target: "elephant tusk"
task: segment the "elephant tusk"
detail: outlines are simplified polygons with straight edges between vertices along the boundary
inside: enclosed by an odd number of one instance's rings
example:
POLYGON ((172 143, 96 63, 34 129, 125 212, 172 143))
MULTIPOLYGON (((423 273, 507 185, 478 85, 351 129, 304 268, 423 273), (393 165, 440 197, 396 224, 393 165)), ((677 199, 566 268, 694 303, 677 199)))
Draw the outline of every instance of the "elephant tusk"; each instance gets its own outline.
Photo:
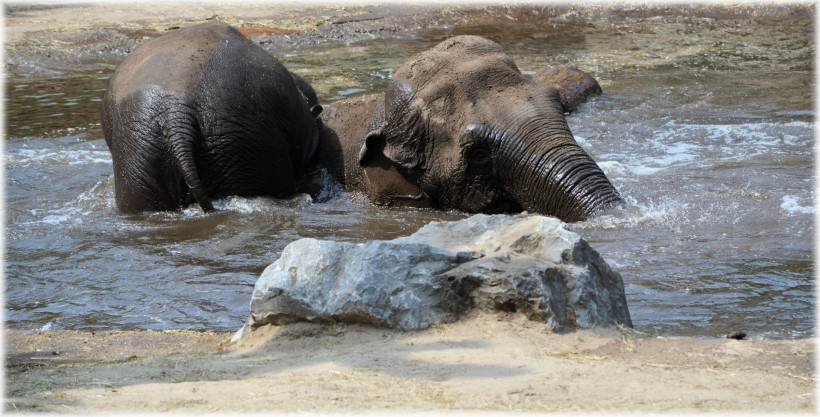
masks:
POLYGON ((420 201, 426 198, 426 196, 423 192, 416 195, 404 195, 394 196, 394 198, 401 199, 405 199, 409 200, 420 201))

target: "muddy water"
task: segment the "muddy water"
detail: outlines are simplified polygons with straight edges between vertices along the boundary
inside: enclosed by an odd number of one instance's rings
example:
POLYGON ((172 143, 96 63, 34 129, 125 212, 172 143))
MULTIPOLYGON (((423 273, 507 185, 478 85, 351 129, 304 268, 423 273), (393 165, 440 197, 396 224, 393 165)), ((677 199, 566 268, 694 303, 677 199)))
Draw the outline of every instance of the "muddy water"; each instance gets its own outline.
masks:
MULTIPOLYGON (((680 9, 617 11, 599 9, 555 14, 545 10, 520 10, 483 25, 442 25, 405 40, 380 40, 273 52, 292 70, 312 81, 323 102, 383 89, 398 65, 407 57, 455 34, 482 34, 504 45, 525 73, 546 65, 573 64, 596 75, 606 92, 567 118, 576 138, 599 163, 629 203, 623 209, 570 227, 589 240, 624 277, 629 305, 636 328, 649 334, 718 337, 734 330, 745 330, 758 337, 787 338, 814 336, 813 220, 814 216, 813 125, 813 23, 809 13, 773 8, 736 11, 680 9)), ((251 289, 259 273, 293 240, 304 237, 357 241, 405 236, 430 221, 464 218, 464 213, 372 208, 360 195, 341 192, 325 203, 312 203, 305 195, 286 201, 266 199, 227 199, 216 204, 223 210, 206 216, 194 207, 171 213, 121 215, 114 209, 110 158, 98 125, 99 102, 111 72, 111 63, 101 63, 98 71, 68 74, 58 79, 9 78, 7 85, 6 192, 6 324, 14 328, 129 329, 134 328, 236 330, 246 317, 251 289)))

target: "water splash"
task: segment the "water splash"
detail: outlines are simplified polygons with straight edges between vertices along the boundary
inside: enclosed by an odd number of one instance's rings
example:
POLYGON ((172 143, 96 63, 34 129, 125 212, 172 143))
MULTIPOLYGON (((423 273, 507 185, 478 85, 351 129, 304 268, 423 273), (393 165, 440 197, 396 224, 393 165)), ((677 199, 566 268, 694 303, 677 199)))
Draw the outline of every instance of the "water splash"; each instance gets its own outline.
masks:
MULTIPOLYGON (((300 210, 308 207, 314 202, 309 194, 299 194, 293 197, 284 199, 280 199, 264 197, 257 197, 247 198, 234 196, 213 201, 214 209, 234 212, 243 214, 264 213, 285 208, 295 210, 300 210)), ((194 211, 200 210, 198 206, 190 206, 183 211, 187 215, 194 211)))
POLYGON ((73 200, 53 209, 31 209, 28 213, 37 220, 20 223, 20 225, 29 226, 40 224, 56 226, 61 225, 84 225, 87 218, 92 222, 96 220, 93 215, 106 210, 113 210, 115 206, 114 202, 113 177, 109 177, 98 182, 90 189, 82 193, 73 200))
POLYGON ((659 228, 670 230, 680 230, 680 224, 689 217, 690 205, 686 202, 671 197, 651 198, 644 201, 640 201, 632 196, 627 195, 623 196, 625 204, 598 215, 575 225, 574 228, 580 230, 588 229, 607 230, 615 230, 640 227, 659 228))

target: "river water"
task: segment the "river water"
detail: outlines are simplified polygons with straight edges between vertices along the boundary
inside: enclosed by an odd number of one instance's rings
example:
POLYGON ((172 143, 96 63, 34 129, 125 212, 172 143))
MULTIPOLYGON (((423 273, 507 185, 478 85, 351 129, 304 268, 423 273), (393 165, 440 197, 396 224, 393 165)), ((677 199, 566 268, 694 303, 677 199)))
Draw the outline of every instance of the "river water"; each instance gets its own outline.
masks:
MULTIPOLYGON (((648 334, 718 337, 739 329, 761 338, 795 338, 815 335, 814 248, 814 11, 773 7, 741 10, 681 7, 676 9, 607 10, 602 8, 551 13, 547 10, 514 10, 490 23, 441 25, 408 39, 386 39, 273 51, 291 70, 312 81, 324 103, 356 94, 381 91, 402 60, 454 34, 481 34, 502 44, 526 73, 547 65, 574 65, 595 75, 606 92, 567 117, 576 139, 598 162, 628 202, 624 209, 570 226, 592 244, 624 277, 629 306, 636 329, 648 334)), ((97 69, 44 79, 8 77, 6 92, 6 187, 5 320, 8 327, 36 329, 202 329, 233 332, 246 318, 252 288, 259 274, 294 239, 310 237, 359 242, 408 235, 429 221, 465 218, 464 212, 374 208, 360 195, 342 192, 324 203, 312 203, 307 195, 288 200, 234 198, 216 202, 221 211, 206 215, 194 207, 176 212, 124 216, 113 207, 112 164, 98 123, 100 102, 114 65, 102 61, 97 69)))

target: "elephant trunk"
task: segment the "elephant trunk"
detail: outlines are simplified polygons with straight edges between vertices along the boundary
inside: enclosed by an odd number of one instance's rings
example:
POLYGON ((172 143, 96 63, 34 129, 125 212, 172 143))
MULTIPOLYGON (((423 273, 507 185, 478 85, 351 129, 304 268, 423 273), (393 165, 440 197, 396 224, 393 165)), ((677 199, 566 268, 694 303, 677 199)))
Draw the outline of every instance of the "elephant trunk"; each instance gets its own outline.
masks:
POLYGON ((582 221, 602 210, 615 206, 622 201, 617 191, 594 160, 577 144, 568 129, 564 126, 540 126, 527 133, 524 140, 516 134, 502 133, 506 140, 501 140, 508 152, 502 152, 500 169, 504 177, 505 190, 524 210, 557 217, 566 222, 582 221))

